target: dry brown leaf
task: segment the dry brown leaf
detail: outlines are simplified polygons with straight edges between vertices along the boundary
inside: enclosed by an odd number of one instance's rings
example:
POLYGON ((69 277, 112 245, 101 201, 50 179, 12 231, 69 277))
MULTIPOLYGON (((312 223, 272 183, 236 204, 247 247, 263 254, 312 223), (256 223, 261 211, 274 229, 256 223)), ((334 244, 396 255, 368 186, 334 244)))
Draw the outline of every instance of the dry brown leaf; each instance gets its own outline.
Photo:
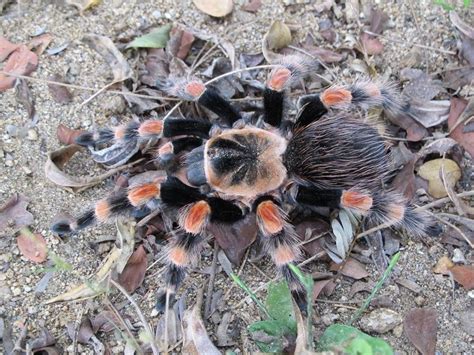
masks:
POLYGON ((193 0, 193 2, 198 9, 203 12, 211 16, 216 17, 223 17, 231 13, 233 9, 233 0, 193 0))
POLYGON ((26 80, 24 79, 18 79, 16 85, 15 90, 16 88, 16 93, 17 101, 23 105, 27 111, 29 119, 34 122, 37 122, 36 112, 35 105, 35 100, 26 80))
POLYGON ((88 35, 84 37, 83 41, 100 54, 111 68, 113 75, 113 82, 120 82, 132 77, 133 73, 127 61, 123 55, 116 47, 110 38, 104 36, 94 35, 88 35))
POLYGON ((406 130, 407 134, 407 140, 410 141, 415 142, 419 141, 429 134, 426 128, 425 128, 411 117, 403 114, 399 114, 395 116, 389 114, 388 118, 392 123, 406 130))
POLYGON ((466 290, 470 290, 474 289, 474 268, 473 266, 463 265, 454 265, 454 266, 449 269, 449 270, 453 276, 454 280, 463 286, 466 290))
POLYGON ((459 89, 459 88, 464 86, 469 85, 474 81, 474 66, 469 67, 463 67, 455 69, 448 70, 444 73, 443 80, 443 85, 448 88, 455 90, 459 89))
POLYGON ((207 332, 201 316, 201 310, 203 294, 203 290, 201 289, 198 295, 195 306, 191 310, 187 310, 184 314, 183 319, 183 327, 185 331, 183 343, 183 353, 195 355, 201 354, 214 355, 220 355, 221 353, 211 341, 207 332))
POLYGON ((462 20, 459 16, 455 11, 450 11, 450 19, 453 24, 461 33, 461 49, 460 54, 472 67, 474 64, 474 28, 462 20))
POLYGON ((414 168, 416 160, 413 156, 412 160, 405 164, 405 166, 398 172, 391 185, 395 190, 404 195, 405 198, 409 201, 414 197, 416 190, 416 180, 414 172, 414 168))
POLYGON ((433 272, 439 274, 448 275, 449 273, 450 267, 451 269, 454 265, 454 264, 448 256, 442 256, 438 261, 436 265, 433 269, 433 272))
POLYGON ((44 262, 46 260, 48 251, 46 242, 44 238, 38 233, 32 233, 27 227, 23 227, 20 231, 17 237, 17 244, 19 249, 23 256, 24 256, 31 261, 38 263, 44 262))
MULTIPOLYGON (((28 342, 30 348, 34 355, 35 354, 41 353, 45 352, 42 348, 48 347, 54 345, 56 342, 56 340, 49 330, 45 328, 40 326, 40 334, 34 339, 28 342)), ((48 352, 47 352, 48 355, 52 353, 48 352)))
POLYGON ((48 159, 45 165, 45 174, 48 179, 57 185, 69 191, 76 192, 83 191, 99 183, 120 171, 127 169, 135 163, 132 163, 109 170, 105 173, 94 177, 77 177, 66 174, 62 169, 67 162, 71 159, 73 155, 83 149, 79 146, 75 145, 69 145, 48 153, 48 159))
MULTIPOLYGON (((68 89, 67 87, 59 85, 52 84, 48 84, 48 88, 51 95, 54 101, 58 103, 63 104, 68 103, 72 101, 73 97, 71 93, 68 89)), ((49 80, 61 83, 64 83, 64 79, 58 74, 53 74, 49 79, 49 80)))
POLYGON ((11 53, 17 49, 20 45, 11 43, 7 39, 2 36, 0 36, 0 62, 4 61, 11 53))
POLYGON ((437 336, 437 310, 430 308, 418 308, 409 311, 404 320, 403 326, 405 334, 415 347, 424 355, 434 355, 435 353, 437 336))
POLYGON ((324 250, 322 246, 323 242, 323 236, 330 231, 330 225, 326 221, 316 218, 312 218, 314 219, 304 221, 295 225, 295 231, 300 241, 305 243, 301 246, 307 254, 307 255, 312 256, 324 250), (309 241, 314 238, 316 240, 309 241))
POLYGON ((448 127, 451 131, 450 136, 459 143, 462 147, 468 151, 471 156, 474 157, 474 132, 464 132, 463 130, 464 126, 461 122, 453 131, 453 128, 463 114, 468 104, 466 100, 458 98, 451 98, 451 107, 448 120, 448 127))
POLYGON ((247 248, 255 241, 257 234, 257 229, 255 216, 249 216, 244 219, 231 225, 227 224, 211 224, 209 227, 209 233, 214 236, 216 241, 229 259, 235 265, 239 264, 247 248))
MULTIPOLYGON (((2 70, 7 73, 18 75, 28 75, 33 72, 37 68, 38 64, 38 56, 24 45, 20 45, 17 49, 10 54, 7 61, 2 70)), ((13 87, 16 80, 16 78, 2 73, 0 73, 0 92, 1 92, 13 87)))
POLYGON ((100 331, 101 332, 109 332, 115 329, 123 327, 120 320, 115 312, 103 310, 105 311, 102 311, 94 317, 90 319, 91 325, 92 325, 93 333, 95 334, 100 331))
POLYGON ((61 123, 57 128, 56 133, 58 140, 63 144, 67 145, 71 145, 75 143, 75 139, 80 135, 86 131, 82 130, 77 130, 71 129, 61 123))
POLYGON ((314 283, 313 292, 313 300, 319 299, 318 298, 319 296, 325 287, 333 280, 329 279, 326 279, 328 280, 321 280, 314 283))
MULTIPOLYGON (((366 271, 365 266, 355 259, 349 257, 346 262, 342 265, 341 273, 345 276, 358 280, 369 276, 368 272, 366 271)), ((338 271, 341 267, 341 265, 336 263, 332 262, 330 268, 331 271, 338 271)))
POLYGON ((367 53, 369 55, 377 55, 382 53, 384 48, 384 46, 380 41, 379 39, 373 36, 372 36, 365 32, 363 32, 360 37, 361 45, 361 50, 363 53, 367 53))
POLYGON ((122 285, 129 294, 132 294, 143 282, 147 266, 147 257, 146 252, 142 244, 136 250, 130 257, 124 269, 118 278, 119 285, 122 285))
POLYGON ((259 10, 262 5, 262 1, 260 0, 249 0, 247 4, 243 5, 241 9, 245 11, 255 13, 259 10))
POLYGON ((461 171, 457 163, 449 159, 440 159, 442 158, 428 161, 418 168, 418 175, 422 178, 428 181, 428 193, 435 198, 439 198, 446 197, 448 194, 444 185, 445 182, 449 187, 453 188, 461 176, 461 171), (444 169, 445 180, 443 183, 442 173, 444 169))
POLYGON ((4 205, 0 207, 0 230, 4 230, 6 228, 11 224, 15 225, 16 228, 20 228, 29 225, 33 223, 34 219, 32 214, 26 210, 29 200, 24 196, 20 194, 14 194, 4 205))
POLYGON ((27 44, 28 48, 32 51, 39 57, 45 50, 51 42, 53 38, 53 36, 49 33, 45 33, 43 34, 35 37, 27 44))
POLYGON ((166 52, 174 56, 184 60, 187 56, 195 39, 193 34, 183 29, 178 28, 174 27, 170 32, 170 38, 167 43, 166 48, 166 52))

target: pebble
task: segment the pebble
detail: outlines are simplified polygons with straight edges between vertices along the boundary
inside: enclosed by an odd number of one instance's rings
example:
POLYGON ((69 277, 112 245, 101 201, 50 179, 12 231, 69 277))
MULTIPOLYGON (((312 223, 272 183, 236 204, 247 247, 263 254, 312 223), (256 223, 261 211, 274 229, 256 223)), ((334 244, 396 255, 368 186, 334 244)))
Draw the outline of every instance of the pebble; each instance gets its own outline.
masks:
POLYGON ((37 130, 31 129, 29 129, 27 133, 27 139, 31 141, 36 141, 38 139, 38 135, 36 131, 37 130))
POLYGON ((401 324, 397 326, 393 329, 393 333, 395 337, 400 338, 402 336, 403 332, 403 325, 401 324))
POLYGON ((422 296, 419 296, 415 297, 415 303, 419 306, 420 306, 424 305, 425 301, 426 301, 424 297, 422 296))
POLYGON ((14 164, 12 160, 6 160, 5 162, 5 166, 10 167, 12 167, 14 164))
POLYGON ((339 315, 331 313, 327 314, 326 314, 321 317, 322 322, 327 326, 331 325, 331 324, 335 323, 336 320, 339 319, 339 315))
POLYGON ((11 290, 13 295, 16 296, 18 296, 22 294, 22 290, 18 287, 13 287, 11 290))
POLYGON ((455 250, 454 248, 452 260, 454 263, 458 263, 467 264, 467 262, 463 253, 460 249, 456 248, 455 250))
POLYGON ((367 332, 372 332, 382 334, 387 332, 391 330, 401 323, 403 319, 398 313, 390 309, 384 308, 380 308, 382 309, 377 309, 362 318, 360 322, 360 325, 363 330, 367 332))
POLYGON ((10 295, 11 297, 11 291, 9 287, 5 285, 4 286, 0 286, 0 298, 1 300, 5 300, 9 298, 10 295))

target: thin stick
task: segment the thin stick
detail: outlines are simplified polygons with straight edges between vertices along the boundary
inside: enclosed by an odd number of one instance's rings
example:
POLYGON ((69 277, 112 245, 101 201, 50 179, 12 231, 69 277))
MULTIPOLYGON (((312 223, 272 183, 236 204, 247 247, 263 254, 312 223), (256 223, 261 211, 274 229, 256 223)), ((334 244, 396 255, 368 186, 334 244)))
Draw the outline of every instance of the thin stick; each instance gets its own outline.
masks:
POLYGON ((386 40, 401 44, 406 44, 417 47, 427 49, 447 54, 455 55, 457 53, 452 51, 437 48, 429 46, 419 44, 407 41, 404 41, 385 36, 381 34, 377 34, 367 30, 363 31, 372 36, 380 37, 386 39, 386 40))
MULTIPOLYGON (((418 207, 414 210, 417 211, 424 211, 433 207, 435 207, 443 204, 450 201, 450 197, 445 197, 432 202, 423 206, 418 207)), ((457 197, 467 197, 474 196, 474 190, 470 190, 472 191, 468 191, 456 194, 457 197)))
MULTIPOLYGON (((30 81, 54 85, 75 89, 94 92, 98 90, 95 88, 65 83, 50 80, 41 78, 37 78, 23 75, 20 75, 3 71, 0 71, 0 74, 2 74, 13 77, 23 79, 30 81)), ((154 96, 146 95, 142 94, 130 93, 114 90, 110 90, 106 93, 118 94, 118 95, 134 97, 156 100, 179 101, 181 100, 178 98, 168 97, 154 96)))
POLYGON ((439 217, 433 213, 432 213, 429 211, 426 212, 428 213, 436 219, 452 228, 453 229, 461 235, 465 241, 469 244, 471 248, 474 248, 474 242, 473 244, 470 240, 458 227, 451 223, 439 217))
POLYGON ((219 245, 215 242, 214 245, 213 258, 211 268, 211 273, 209 278, 206 296, 206 299, 204 307, 204 317, 207 319, 209 315, 211 306, 212 295, 212 291, 214 287, 215 280, 217 267, 217 257, 219 249, 219 245))
POLYGON ((78 107, 79 108, 83 107, 85 105, 103 92, 108 88, 118 82, 114 81, 104 86, 80 104, 78 107))
POLYGON ((151 328, 142 312, 140 308, 135 301, 122 286, 115 281, 111 279, 110 278, 110 283, 113 285, 125 296, 135 309, 144 327, 148 334, 151 338, 150 340, 150 344, 152 351, 154 355, 159 355, 159 351, 155 343, 154 334, 151 330, 151 328))
POLYGON ((230 76, 234 74, 242 72, 255 70, 260 69, 272 69, 278 66, 276 65, 268 64, 270 65, 262 65, 244 68, 238 69, 225 73, 214 78, 208 81, 203 85, 207 85, 206 86, 215 82, 225 77, 230 76))

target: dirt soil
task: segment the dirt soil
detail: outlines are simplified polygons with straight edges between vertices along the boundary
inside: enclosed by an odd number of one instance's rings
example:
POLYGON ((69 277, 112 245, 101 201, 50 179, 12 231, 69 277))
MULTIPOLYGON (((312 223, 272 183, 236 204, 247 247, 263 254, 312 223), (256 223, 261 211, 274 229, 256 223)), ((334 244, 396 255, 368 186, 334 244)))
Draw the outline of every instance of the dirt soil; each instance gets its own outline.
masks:
MULTIPOLYGON (((101 226, 88 229, 75 238, 64 241, 51 233, 49 228, 55 216, 62 212, 77 213, 113 188, 114 180, 110 179, 84 192, 75 194, 62 190, 45 179, 44 168, 47 153, 61 146, 56 137, 56 127, 61 123, 75 129, 88 129, 130 119, 126 109, 115 109, 114 105, 124 105, 112 94, 103 94, 85 105, 80 105, 92 92, 73 89, 74 101, 64 105, 54 102, 45 82, 29 82, 39 118, 38 124, 22 139, 10 136, 7 125, 23 126, 27 120, 26 110, 17 100, 13 89, 0 94, 0 204, 16 193, 21 193, 30 199, 28 210, 35 216, 31 229, 43 235, 50 251, 73 266, 71 271, 54 273, 44 292, 35 292, 38 283, 44 275, 43 266, 29 261, 20 254, 12 231, 0 231, 0 316, 4 323, 13 325, 13 339, 19 336, 19 325, 27 321, 29 338, 34 338, 43 326, 49 330, 66 353, 73 353, 74 346, 66 330, 66 324, 104 309, 101 299, 43 305, 44 301, 82 282, 95 272, 111 247, 111 243, 103 243, 90 247, 97 238, 116 235, 113 226, 101 226)), ((235 1, 234 13, 223 19, 214 19, 197 10, 189 0, 170 0, 141 1, 107 0, 80 15, 74 7, 62 5, 60 1, 15 1, 7 5, 0 16, 0 35, 15 43, 27 43, 35 33, 43 30, 53 35, 52 48, 68 42, 69 46, 57 55, 42 55, 33 77, 48 78, 54 74, 66 75, 72 84, 99 89, 111 81, 111 71, 102 58, 80 39, 88 33, 104 35, 114 40, 136 36, 149 27, 175 22, 223 37, 230 25, 240 27, 240 31, 229 38, 238 53, 256 53, 261 51, 261 39, 274 19, 282 19, 292 26, 297 41, 311 32, 319 42, 318 23, 328 15, 315 12, 313 1, 265 1, 256 14, 240 10, 245 1, 235 1)), ((438 332, 436 348, 439 353, 473 353, 474 338, 460 326, 460 316, 474 301, 473 294, 458 286, 453 289, 450 279, 433 273, 432 268, 443 255, 453 256, 453 249, 435 239, 421 241, 403 239, 402 256, 397 267, 397 277, 410 279, 422 288, 417 293, 391 281, 379 292, 391 299, 391 308, 403 317, 411 309, 418 307, 432 307, 438 312, 438 332)), ((454 30, 446 11, 428 1, 374 1, 390 18, 382 54, 370 59, 382 74, 397 77, 415 42, 437 49, 456 50, 454 30)), ((247 353, 256 349, 246 333, 246 326, 259 318, 257 309, 250 300, 242 301, 246 294, 235 286, 217 313, 206 325, 213 340, 224 313, 231 312, 231 334, 236 344, 221 349, 247 353)), ((350 301, 362 300, 368 293, 348 297, 353 280, 343 278, 338 282, 334 293, 316 305, 315 330, 316 339, 329 323, 346 321, 353 312, 350 301)), ((147 271, 144 283, 133 295, 154 328, 160 317, 152 315, 156 291, 161 287, 162 263, 156 263, 147 271)), ((212 248, 203 251, 202 262, 181 289, 191 305, 197 290, 207 286, 208 272, 212 259, 212 248)), ((247 262, 241 274, 242 279, 254 290, 275 276, 273 266, 266 260, 255 262, 247 262)), ((448 63, 457 62, 456 56, 427 48, 417 48, 421 55, 418 67, 430 73, 442 70, 448 63)), ((417 353, 399 325, 393 330, 379 336, 386 340, 400 353, 417 353)), ((104 171, 84 155, 75 159, 69 171, 91 176, 104 171)), ((124 353, 125 342, 118 332, 97 335, 112 353, 124 353)), ((356 21, 348 26, 342 21, 334 27, 343 42, 360 33, 360 24, 356 21)), ((111 298, 114 304, 122 303, 121 312, 129 314, 133 324, 139 321, 133 308, 115 293, 111 298)), ((332 65, 333 72, 344 81, 355 74, 345 60, 341 65, 332 65)), ((218 272, 214 292, 227 292, 232 283, 224 272, 218 272)), ((367 265, 370 281, 377 281, 381 272, 372 265, 367 265)), ((327 263, 310 263, 310 271, 328 271, 327 263)), ((465 246, 461 251, 469 263, 474 257, 472 250, 465 246)), ((76 349, 80 353, 92 353, 92 346, 79 344, 76 349)), ((462 15, 468 21, 473 18, 471 13, 462 15)), ((263 298, 265 291, 257 293, 263 298)))

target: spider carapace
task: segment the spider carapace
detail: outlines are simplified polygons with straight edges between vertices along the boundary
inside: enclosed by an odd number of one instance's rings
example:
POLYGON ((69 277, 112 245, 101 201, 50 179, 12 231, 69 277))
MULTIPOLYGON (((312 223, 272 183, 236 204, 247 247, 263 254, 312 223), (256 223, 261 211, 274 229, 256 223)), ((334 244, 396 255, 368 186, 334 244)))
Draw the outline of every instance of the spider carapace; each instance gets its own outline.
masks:
POLYGON ((301 256, 293 225, 287 216, 296 208, 324 206, 336 209, 345 208, 364 216, 369 225, 383 223, 407 230, 412 234, 423 235, 429 223, 426 215, 417 212, 396 192, 384 189, 384 181, 390 171, 390 156, 385 142, 374 123, 361 114, 374 105, 381 107, 389 114, 409 114, 410 107, 403 103, 391 84, 359 80, 350 85, 332 86, 321 93, 304 96, 298 99, 296 116, 289 113, 290 102, 287 96, 290 87, 307 75, 314 65, 299 57, 289 56, 283 58, 270 73, 263 94, 263 114, 256 118, 245 117, 214 89, 197 80, 166 80, 159 83, 160 87, 185 100, 195 101, 219 116, 215 121, 195 118, 180 118, 152 119, 82 134, 75 142, 89 148, 94 159, 109 166, 125 164, 139 150, 153 151, 156 166, 165 173, 132 186, 98 202, 73 222, 63 221, 55 224, 52 229, 59 234, 73 233, 95 222, 106 222, 119 216, 153 212, 159 209, 174 221, 169 231, 173 236, 167 250, 166 290, 159 296, 158 307, 163 306, 166 292, 172 296, 176 291, 188 268, 199 256, 200 247, 210 235, 210 224, 228 224, 237 223, 250 215, 255 215, 260 240, 278 268, 288 280, 291 287, 297 292, 301 286, 287 265, 298 260, 301 256))

